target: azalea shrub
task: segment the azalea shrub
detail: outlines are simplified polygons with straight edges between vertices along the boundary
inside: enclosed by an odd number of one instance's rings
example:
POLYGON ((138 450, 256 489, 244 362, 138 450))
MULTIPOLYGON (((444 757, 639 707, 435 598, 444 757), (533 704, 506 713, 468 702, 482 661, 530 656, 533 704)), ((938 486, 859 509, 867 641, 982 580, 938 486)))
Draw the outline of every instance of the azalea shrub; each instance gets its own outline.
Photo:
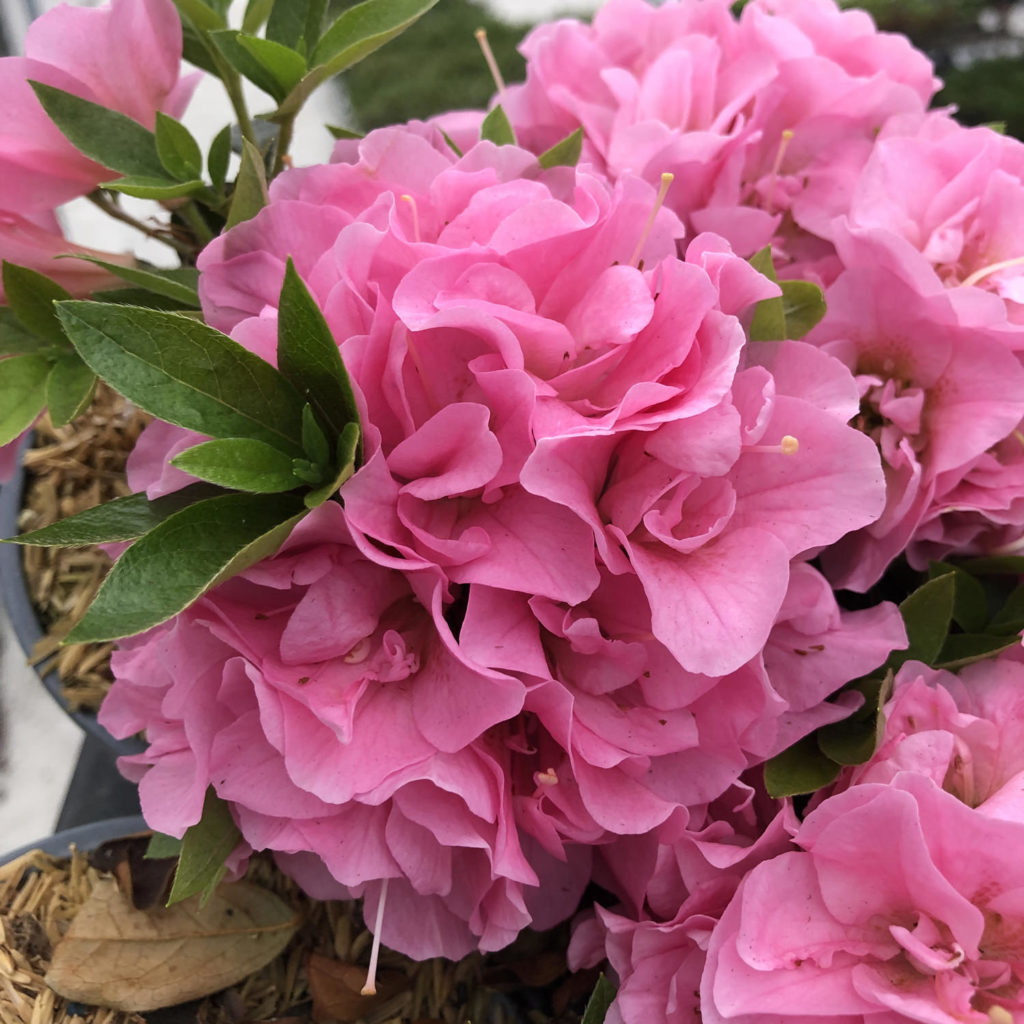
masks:
POLYGON ((297 168, 287 153, 294 121, 311 90, 427 14, 431 0, 370 0, 329 20, 319 3, 251 5, 239 30, 220 3, 120 0, 90 13, 57 9, 32 28, 25 57, 0 63, 24 102, 0 128, 0 158, 17 170, 5 235, 0 442, 13 442, 45 405, 65 419, 85 408, 96 375, 154 416, 128 462, 130 496, 20 538, 26 544, 109 543, 120 557, 69 640, 119 640, 101 721, 116 737, 145 736, 144 750, 121 760, 151 826, 181 850, 172 901, 210 888, 260 850, 317 899, 360 898, 377 940, 418 959, 503 949, 522 932, 572 920, 571 966, 607 966, 617 985, 609 1022, 1024 1022, 1024 907, 1021 903, 1024 573, 1024 265, 1017 214, 1024 211, 1024 144, 929 106, 940 84, 923 53, 831 0, 607 1, 592 20, 541 24, 524 39, 525 81, 498 87, 490 106, 339 137, 328 163, 297 168), (163 201, 181 268, 165 270, 65 245, 54 232, 54 207, 84 193, 122 217, 117 192, 163 201), (224 82, 238 112, 240 144, 223 132, 206 158, 177 119, 193 81, 177 72, 183 38, 186 58, 224 82), (237 88, 244 74, 277 102, 258 134, 237 88), (91 36, 128 40, 136 61, 97 62, 91 36))

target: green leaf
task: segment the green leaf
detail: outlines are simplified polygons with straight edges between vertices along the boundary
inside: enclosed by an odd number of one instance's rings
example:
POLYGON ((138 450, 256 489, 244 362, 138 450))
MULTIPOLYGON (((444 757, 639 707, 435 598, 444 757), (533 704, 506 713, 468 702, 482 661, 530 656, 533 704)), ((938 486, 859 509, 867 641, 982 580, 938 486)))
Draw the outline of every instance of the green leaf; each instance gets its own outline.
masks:
POLYGON ((891 694, 893 674, 890 670, 883 678, 869 677, 845 688, 864 694, 864 703, 846 718, 819 728, 815 734, 819 748, 827 757, 841 765, 855 765, 864 763, 872 756, 884 732, 885 720, 880 711, 891 694))
POLYGON ((337 463, 339 468, 333 479, 322 486, 307 493, 303 499, 307 508, 312 509, 323 503, 335 494, 345 481, 351 477, 354 471, 357 450, 359 445, 360 433, 358 425, 354 422, 346 425, 339 439, 337 463))
POLYGON ((36 336, 60 347, 66 349, 68 344, 54 306, 55 301, 71 298, 71 294, 59 284, 35 270, 12 263, 5 260, 2 267, 2 277, 5 301, 22 326, 36 336))
POLYGON ((538 158, 538 163, 545 169, 557 166, 577 166, 582 153, 583 131, 582 126, 541 154, 538 158))
POLYGON ((180 13, 188 18, 197 29, 205 31, 211 31, 223 27, 225 23, 224 19, 218 11, 200 0, 173 0, 180 13))
POLYGON ((810 282, 798 280, 785 280, 780 283, 785 324, 785 338, 798 339, 802 338, 823 319, 827 311, 823 292, 818 286, 810 282))
POLYGON ((302 441, 304 451, 312 463, 323 466, 329 462, 331 455, 329 443, 323 431, 318 424, 311 406, 307 403, 303 408, 302 427, 302 441))
POLYGON ((365 137, 364 133, 349 129, 344 127, 332 125, 325 125, 325 126, 334 139, 361 139, 365 137))
POLYGON ((226 180, 231 154, 231 125, 227 125, 216 135, 211 145, 207 158, 207 168, 214 189, 221 195, 226 180))
POLYGON ((102 183, 101 188, 135 197, 160 201, 193 195, 200 192, 206 187, 200 178, 182 182, 174 182, 167 179, 130 175, 118 179, 102 183))
POLYGON ((770 797, 781 798, 812 793, 834 781, 839 776, 840 766, 825 755, 818 746, 816 738, 813 734, 802 739, 766 762, 764 773, 765 784, 770 797))
POLYGON ((307 509, 298 495, 232 493, 196 503, 169 516, 128 548, 114 564, 84 616, 65 639, 67 643, 110 640, 136 634, 165 621, 184 610, 208 590, 263 558, 272 556, 307 509))
POLYGON ((984 587, 976 578, 961 568, 950 563, 933 561, 929 566, 928 573, 929 579, 934 579, 951 573, 954 577, 955 589, 953 619, 965 633, 980 633, 985 631, 989 618, 988 598, 984 587))
POLYGON ((255 493, 277 493, 294 490, 299 484, 292 472, 292 458, 274 447, 250 438, 226 438, 212 440, 187 449, 171 459, 171 465, 191 475, 223 487, 255 493))
POLYGON ((502 106, 498 104, 485 116, 481 124, 480 138, 498 145, 516 145, 516 137, 511 124, 502 106))
POLYGON ((144 855, 144 859, 166 859, 179 856, 182 848, 182 840, 175 837, 157 832, 153 832, 144 855))
POLYGON ((581 1020, 581 1024, 604 1024, 609 1009, 616 996, 616 989, 603 973, 598 978, 596 985, 588 1001, 581 1020))
POLYGON ((52 363, 40 354, 14 356, 0 361, 0 445, 10 443, 32 424, 44 407, 46 399, 46 384, 52 363))
MULTIPOLYGON (((0 306, 0 356, 32 354, 54 351, 54 343, 29 332, 8 306, 0 306)), ((66 350, 68 343, 61 330, 60 350, 66 350)))
POLYGON ((1024 556, 992 556, 980 558, 968 559, 960 564, 968 572, 983 575, 1024 575, 1024 556))
POLYGON ((308 53, 316 46, 322 32, 326 5, 325 0, 288 0, 275 6, 269 18, 266 34, 267 38, 303 53, 308 53))
POLYGON ((216 79, 222 79, 222 68, 218 66, 219 52, 207 35, 200 35, 198 31, 189 21, 183 20, 182 26, 183 44, 183 59, 212 75, 216 79))
MULTIPOLYGON (((188 308, 199 308, 198 275, 193 268, 178 268, 178 270, 150 270, 137 267, 126 267, 91 256, 74 254, 67 257, 86 261, 102 267, 114 275, 143 289, 172 299, 188 308)), ((71 298, 66 294, 61 298, 71 298)))
POLYGON ((337 437, 349 422, 358 422, 358 410, 352 388, 337 345, 319 308, 289 258, 280 294, 278 318, 278 367, 303 398, 312 405, 320 420, 337 437))
POLYGON ((1003 635, 1020 633, 1024 628, 1024 584, 1021 584, 1010 593, 1001 607, 993 616, 988 626, 989 632, 1003 635))
POLYGON ((156 117, 155 135, 157 151, 164 168, 172 177, 181 181, 189 181, 199 178, 202 172, 202 155, 199 145, 186 127, 174 118, 157 110, 156 117))
POLYGON ((255 216, 269 201, 264 159, 254 145, 243 138, 241 163, 225 228, 230 228, 255 216))
POLYGON ((975 662, 990 658, 1007 649, 1020 646, 1020 637, 1016 635, 1010 637, 1004 636, 979 635, 963 633, 949 636, 934 662, 934 667, 953 671, 975 662))
POLYGON ((88 157, 122 174, 148 179, 159 180, 165 179, 166 175, 158 153, 154 134, 133 119, 118 112, 42 83, 29 81, 46 112, 72 144, 88 157))
POLYGON ((309 59, 311 69, 287 96, 273 116, 276 121, 294 116, 317 87, 329 78, 355 64, 397 36, 435 5, 439 0, 367 0, 343 12, 326 30, 315 47, 309 59))
MULTIPOLYGON (((782 296, 762 300, 756 304, 748 335, 752 341, 776 341, 785 339, 787 330, 785 306, 782 296)), ((749 261, 752 266, 771 281, 779 284, 772 259, 770 246, 766 246, 755 254, 749 261)))
POLYGON ((143 308, 184 313, 192 313, 197 315, 201 312, 192 306, 187 306, 177 301, 141 288, 122 287, 94 292, 91 296, 93 300, 104 303, 138 306, 143 308))
POLYGON ((128 495, 82 511, 40 529, 9 538, 5 542, 36 546, 76 546, 134 540, 146 534, 172 514, 197 502, 223 494, 220 490, 204 483, 196 483, 151 501, 142 493, 128 495))
POLYGON ((179 861, 167 903, 168 907, 200 892, 200 906, 204 905, 226 872, 225 862, 241 839, 241 834, 234 822, 227 804, 216 795, 211 785, 207 790, 200 820, 186 831, 182 841, 179 861))
POLYGON ((54 363, 47 381, 46 392, 46 401, 52 422, 56 426, 62 426, 81 414, 89 405, 95 392, 96 376, 75 352, 69 352, 60 356, 54 363))
POLYGON ((952 619, 956 592, 955 579, 952 574, 945 574, 927 582, 907 597, 899 606, 908 635, 909 645, 906 650, 892 652, 886 666, 895 670, 908 660, 917 660, 932 666, 946 641, 952 619))
POLYGON ((457 157, 462 158, 464 154, 460 148, 448 134, 444 130, 439 128, 439 130, 444 140, 449 147, 455 154, 457 157))
POLYGON ((274 41, 246 35, 231 28, 209 33, 212 39, 232 66, 261 89, 280 102, 305 74, 306 65, 302 55, 274 41))
POLYGON ((287 380, 268 363, 218 331, 181 314, 85 301, 71 301, 58 304, 60 318, 76 349, 93 371, 136 405, 159 418, 213 437, 249 437, 266 442, 294 456, 301 455, 301 419, 303 403, 287 380))
POLYGON ((275 0, 249 0, 243 18, 242 31, 248 34, 256 34, 267 20, 275 4, 275 0))

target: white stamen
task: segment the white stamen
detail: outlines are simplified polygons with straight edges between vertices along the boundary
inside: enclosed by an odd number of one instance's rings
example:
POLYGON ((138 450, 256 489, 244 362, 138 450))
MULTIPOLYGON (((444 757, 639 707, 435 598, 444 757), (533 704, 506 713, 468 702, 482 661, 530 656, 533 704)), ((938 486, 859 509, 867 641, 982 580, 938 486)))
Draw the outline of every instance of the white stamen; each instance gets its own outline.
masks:
POLYGON ((485 28, 478 28, 474 34, 496 86, 499 97, 499 102, 505 91, 506 86, 494 55, 489 43, 485 28))
POLYGON ((362 637, 343 657, 343 662, 350 664, 357 664, 365 661, 370 652, 372 641, 370 637, 362 637))
POLYGON ((418 243, 421 242, 420 225, 417 203, 413 196, 406 194, 401 194, 400 199, 408 204, 411 209, 413 225, 413 233, 414 241, 418 243))
POLYGON ((373 940, 366 982, 359 993, 364 996, 376 995, 376 974, 379 956, 382 922, 388 886, 388 877, 382 880, 373 933, 373 940))
POLYGON ((961 282, 961 287, 972 286, 992 274, 1004 269, 1022 264, 1024 264, 1024 256, 1020 256, 991 264, 976 271, 961 282))
POLYGON ((535 778, 536 782, 541 785, 548 786, 558 785, 559 781, 557 773, 553 767, 549 767, 543 771, 536 773, 535 778))
POLYGON ((747 447, 744 451, 753 452, 789 455, 795 455, 799 450, 799 442, 797 438, 791 435, 785 435, 778 445, 752 445, 747 447))
POLYGON ((775 195, 778 178, 785 155, 794 136, 793 130, 787 129, 781 133, 781 138, 772 169, 766 207, 766 212, 770 214, 774 212, 775 195))
POLYGON ((988 1017, 991 1024, 1014 1024, 1014 1019, 1010 1012, 1003 1007, 999 1006, 993 1006, 988 1011, 988 1017))
POLYGON ((668 172, 661 174, 661 184, 654 204, 640 238, 637 243, 629 262, 632 267, 639 267, 639 260, 641 252, 649 237, 656 218, 664 203, 668 190, 674 179, 674 175, 668 172))

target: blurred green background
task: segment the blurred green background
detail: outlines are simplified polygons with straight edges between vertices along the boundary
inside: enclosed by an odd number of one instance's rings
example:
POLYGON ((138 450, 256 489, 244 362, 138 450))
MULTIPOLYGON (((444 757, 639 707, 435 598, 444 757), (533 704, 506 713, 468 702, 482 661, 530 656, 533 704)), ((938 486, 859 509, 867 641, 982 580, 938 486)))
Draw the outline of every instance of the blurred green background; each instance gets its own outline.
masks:
MULTIPOLYGON (((515 49, 526 29, 497 21, 471 0, 442 0, 433 11, 369 61, 356 66, 346 77, 346 84, 358 124, 349 126, 362 130, 454 109, 477 108, 485 105, 495 90, 472 33, 484 26, 506 81, 513 82, 523 78, 523 61, 515 49)), ((842 6, 866 8, 882 29, 905 33, 935 61, 938 74, 947 83, 935 102, 940 105, 957 104, 964 124, 999 123, 1017 137, 1024 137, 1024 56, 1024 40, 1009 34, 1015 6, 1024 25, 1024 5, 996 0, 843 0, 842 6)), ((352 5, 357 0, 338 0, 338 8, 352 5)))

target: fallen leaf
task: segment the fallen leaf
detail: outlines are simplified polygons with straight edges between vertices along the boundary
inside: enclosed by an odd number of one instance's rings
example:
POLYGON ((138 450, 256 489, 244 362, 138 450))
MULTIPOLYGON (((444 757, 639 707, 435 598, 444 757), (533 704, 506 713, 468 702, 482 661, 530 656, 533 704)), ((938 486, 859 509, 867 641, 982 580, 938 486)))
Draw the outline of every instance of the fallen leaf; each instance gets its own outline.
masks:
POLYGON ((163 858, 147 858, 146 854, 152 835, 149 831, 104 842, 88 855, 88 862, 99 871, 113 873, 121 890, 126 894, 135 908, 146 910, 165 903, 177 862, 177 857, 163 858))
POLYGON ((367 968, 317 954, 310 954, 307 963, 307 975, 313 1002, 312 1015, 315 1022, 337 1021, 345 1024, 359 1020, 372 1010, 408 986, 408 978, 403 972, 379 970, 376 977, 377 993, 371 996, 361 996, 361 990, 366 980, 367 968))
POLYGON ((238 982, 268 963, 287 946, 298 925, 298 916, 277 895, 245 881, 221 886, 202 909, 194 897, 168 908, 159 907, 144 911, 134 909, 112 878, 100 879, 57 947, 46 980, 54 991, 70 1000, 133 1012, 144 1012, 208 995, 238 982))

